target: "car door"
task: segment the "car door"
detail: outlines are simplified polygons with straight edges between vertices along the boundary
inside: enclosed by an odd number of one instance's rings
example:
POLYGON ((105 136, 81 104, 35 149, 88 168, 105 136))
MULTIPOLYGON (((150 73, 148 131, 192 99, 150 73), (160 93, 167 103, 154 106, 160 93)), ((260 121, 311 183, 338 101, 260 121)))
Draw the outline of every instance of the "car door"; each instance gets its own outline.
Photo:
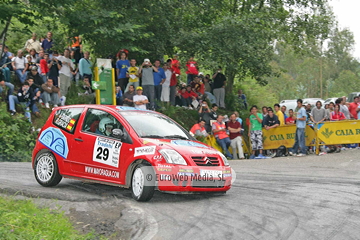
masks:
POLYGON ((58 128, 50 127, 44 130, 42 137, 39 141, 40 141, 55 153, 61 157, 58 160, 59 170, 61 174, 68 174, 69 170, 68 160, 71 159, 71 145, 72 147, 75 131, 79 128, 79 124, 82 112, 84 111, 84 107, 71 107, 64 109, 60 109, 55 112, 53 120, 53 125, 58 128))
POLYGON ((75 133, 74 143, 71 148, 71 169, 74 175, 91 179, 96 180, 109 182, 120 183, 121 167, 120 158, 124 150, 124 143, 111 135, 112 129, 120 129, 126 132, 123 126, 117 118, 112 114, 105 110, 92 108, 88 108, 81 127, 75 133))

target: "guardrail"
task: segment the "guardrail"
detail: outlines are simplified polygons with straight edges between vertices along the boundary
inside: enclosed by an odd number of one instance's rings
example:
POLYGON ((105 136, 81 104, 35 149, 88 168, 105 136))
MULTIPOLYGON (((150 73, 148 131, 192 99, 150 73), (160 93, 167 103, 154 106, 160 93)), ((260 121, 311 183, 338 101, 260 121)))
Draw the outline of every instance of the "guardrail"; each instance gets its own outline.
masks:
MULTIPOLYGON (((360 143, 360 120, 345 120, 341 121, 335 121, 325 122, 318 124, 308 123, 305 130, 305 136, 306 146, 316 146, 316 154, 320 153, 319 152, 319 146, 324 145, 349 144, 360 143)), ((283 145, 287 148, 293 147, 295 140, 296 125, 291 125, 289 126, 280 126, 269 130, 263 129, 263 144, 264 150, 271 149, 276 149, 283 145)))

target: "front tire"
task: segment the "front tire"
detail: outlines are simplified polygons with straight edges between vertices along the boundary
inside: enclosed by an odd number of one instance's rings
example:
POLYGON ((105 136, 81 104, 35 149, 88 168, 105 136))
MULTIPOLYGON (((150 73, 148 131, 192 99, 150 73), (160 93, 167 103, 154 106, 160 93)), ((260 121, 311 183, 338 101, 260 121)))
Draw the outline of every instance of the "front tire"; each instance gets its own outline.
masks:
POLYGON ((51 152, 47 151, 40 151, 37 155, 35 160, 34 173, 36 179, 39 184, 45 187, 48 187, 55 186, 62 180, 62 176, 59 174, 58 167, 56 160, 54 156, 51 152))
POLYGON ((139 201, 144 201, 142 202, 148 201, 152 198, 155 190, 155 176, 154 171, 151 166, 143 164, 140 164, 136 166, 134 171, 132 175, 131 184, 132 197, 136 200, 139 201))

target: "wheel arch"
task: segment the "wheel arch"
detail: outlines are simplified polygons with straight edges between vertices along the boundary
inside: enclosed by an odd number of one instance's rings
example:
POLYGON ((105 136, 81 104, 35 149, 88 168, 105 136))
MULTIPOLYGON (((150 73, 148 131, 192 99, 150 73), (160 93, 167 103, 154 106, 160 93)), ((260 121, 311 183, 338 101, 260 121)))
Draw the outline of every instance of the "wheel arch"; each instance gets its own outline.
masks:
POLYGON ((127 169, 126 174, 125 183, 125 187, 128 188, 131 186, 131 181, 132 175, 137 165, 141 164, 145 164, 151 166, 153 166, 150 162, 144 159, 137 159, 132 162, 127 169))

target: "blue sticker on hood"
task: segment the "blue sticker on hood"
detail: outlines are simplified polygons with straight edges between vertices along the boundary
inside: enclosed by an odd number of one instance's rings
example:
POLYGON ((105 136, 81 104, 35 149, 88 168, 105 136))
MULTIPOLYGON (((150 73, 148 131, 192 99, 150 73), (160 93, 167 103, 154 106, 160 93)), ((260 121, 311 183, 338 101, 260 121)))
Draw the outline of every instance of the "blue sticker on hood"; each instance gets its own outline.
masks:
POLYGON ((51 127, 49 127, 42 132, 39 138, 39 141, 48 148, 62 157, 66 159, 68 154, 68 147, 67 140, 65 136, 59 129, 51 127))
POLYGON ((172 139, 171 144, 182 146, 189 146, 196 147, 209 148, 208 146, 195 142, 191 141, 181 140, 173 140, 172 139))

